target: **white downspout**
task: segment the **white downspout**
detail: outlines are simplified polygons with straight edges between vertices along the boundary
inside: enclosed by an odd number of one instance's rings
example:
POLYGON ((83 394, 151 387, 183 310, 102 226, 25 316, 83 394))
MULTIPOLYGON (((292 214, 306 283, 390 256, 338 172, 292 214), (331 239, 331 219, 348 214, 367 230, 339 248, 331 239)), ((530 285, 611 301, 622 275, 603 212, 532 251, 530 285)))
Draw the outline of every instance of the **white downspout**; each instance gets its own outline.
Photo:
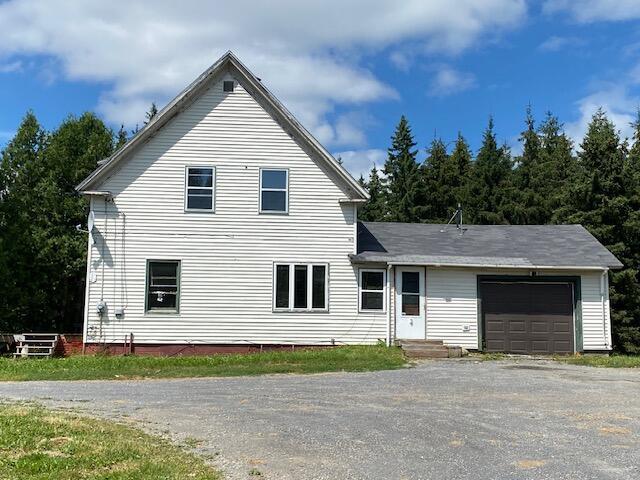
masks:
POLYGON ((387 267, 387 273, 386 277, 387 283, 387 346, 391 346, 392 342, 391 312, 392 306, 391 277, 392 265, 389 264, 387 267))
POLYGON ((608 325, 608 318, 606 304, 606 283, 608 271, 605 269, 602 273, 600 278, 602 310, 603 326, 603 335, 605 350, 610 348, 609 342, 608 325))

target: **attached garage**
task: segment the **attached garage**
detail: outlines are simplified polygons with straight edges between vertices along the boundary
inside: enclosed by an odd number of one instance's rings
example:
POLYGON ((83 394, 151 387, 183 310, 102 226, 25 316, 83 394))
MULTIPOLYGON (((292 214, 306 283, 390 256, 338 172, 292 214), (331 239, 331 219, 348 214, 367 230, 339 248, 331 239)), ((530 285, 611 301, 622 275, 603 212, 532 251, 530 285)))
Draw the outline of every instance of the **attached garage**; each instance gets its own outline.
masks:
POLYGON ((479 281, 481 316, 484 350, 488 352, 502 352, 524 354, 570 354, 575 352, 576 298, 576 281, 549 278, 533 281, 529 280, 485 279, 479 281))

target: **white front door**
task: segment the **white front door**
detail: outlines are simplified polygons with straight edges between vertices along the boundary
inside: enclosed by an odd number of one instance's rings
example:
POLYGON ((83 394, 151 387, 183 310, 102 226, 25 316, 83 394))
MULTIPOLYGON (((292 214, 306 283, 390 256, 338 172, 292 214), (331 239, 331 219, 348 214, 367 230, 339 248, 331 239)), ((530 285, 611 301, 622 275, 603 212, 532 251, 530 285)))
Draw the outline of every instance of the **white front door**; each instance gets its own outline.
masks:
POLYGON ((396 293, 396 339, 426 339, 425 312, 425 279, 424 268, 414 267, 396 267, 396 280, 397 284, 396 293))

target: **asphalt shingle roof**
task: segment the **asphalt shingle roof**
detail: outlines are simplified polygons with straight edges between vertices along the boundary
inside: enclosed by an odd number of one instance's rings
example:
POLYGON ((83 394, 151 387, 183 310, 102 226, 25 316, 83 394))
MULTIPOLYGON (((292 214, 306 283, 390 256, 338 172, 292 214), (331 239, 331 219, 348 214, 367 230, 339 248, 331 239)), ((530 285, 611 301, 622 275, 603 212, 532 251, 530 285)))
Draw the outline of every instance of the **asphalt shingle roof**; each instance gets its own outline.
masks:
POLYGON ((424 265, 433 265, 505 267, 583 267, 620 268, 623 264, 581 225, 465 225, 461 231, 453 225, 377 222, 358 222, 358 254, 351 257, 354 263, 368 262, 414 263, 424 265))

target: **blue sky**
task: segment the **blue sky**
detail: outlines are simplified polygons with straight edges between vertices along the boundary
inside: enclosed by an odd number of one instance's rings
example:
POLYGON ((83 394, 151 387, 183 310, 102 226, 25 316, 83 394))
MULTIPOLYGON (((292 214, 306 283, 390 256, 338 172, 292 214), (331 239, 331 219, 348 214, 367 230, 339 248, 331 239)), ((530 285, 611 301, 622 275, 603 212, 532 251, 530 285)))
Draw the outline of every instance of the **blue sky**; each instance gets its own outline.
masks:
POLYGON ((402 113, 408 117, 424 158, 424 149, 436 134, 450 143, 461 130, 476 151, 489 115, 494 115, 498 136, 517 151, 526 105, 530 103, 538 119, 548 110, 559 116, 570 136, 579 140, 593 111, 602 105, 625 136, 640 104, 640 0, 406 0, 400 8, 396 2, 377 0, 330 0, 301 2, 294 0, 215 2, 196 1, 84 2, 76 4, 46 0, 14 0, 0 3, 0 145, 9 140, 27 109, 32 109, 46 128, 54 128, 66 115, 95 110, 114 129, 141 123, 151 100, 161 106, 227 50, 231 48, 331 151, 342 156, 354 176, 369 170, 373 162, 381 165, 394 127, 402 113))

